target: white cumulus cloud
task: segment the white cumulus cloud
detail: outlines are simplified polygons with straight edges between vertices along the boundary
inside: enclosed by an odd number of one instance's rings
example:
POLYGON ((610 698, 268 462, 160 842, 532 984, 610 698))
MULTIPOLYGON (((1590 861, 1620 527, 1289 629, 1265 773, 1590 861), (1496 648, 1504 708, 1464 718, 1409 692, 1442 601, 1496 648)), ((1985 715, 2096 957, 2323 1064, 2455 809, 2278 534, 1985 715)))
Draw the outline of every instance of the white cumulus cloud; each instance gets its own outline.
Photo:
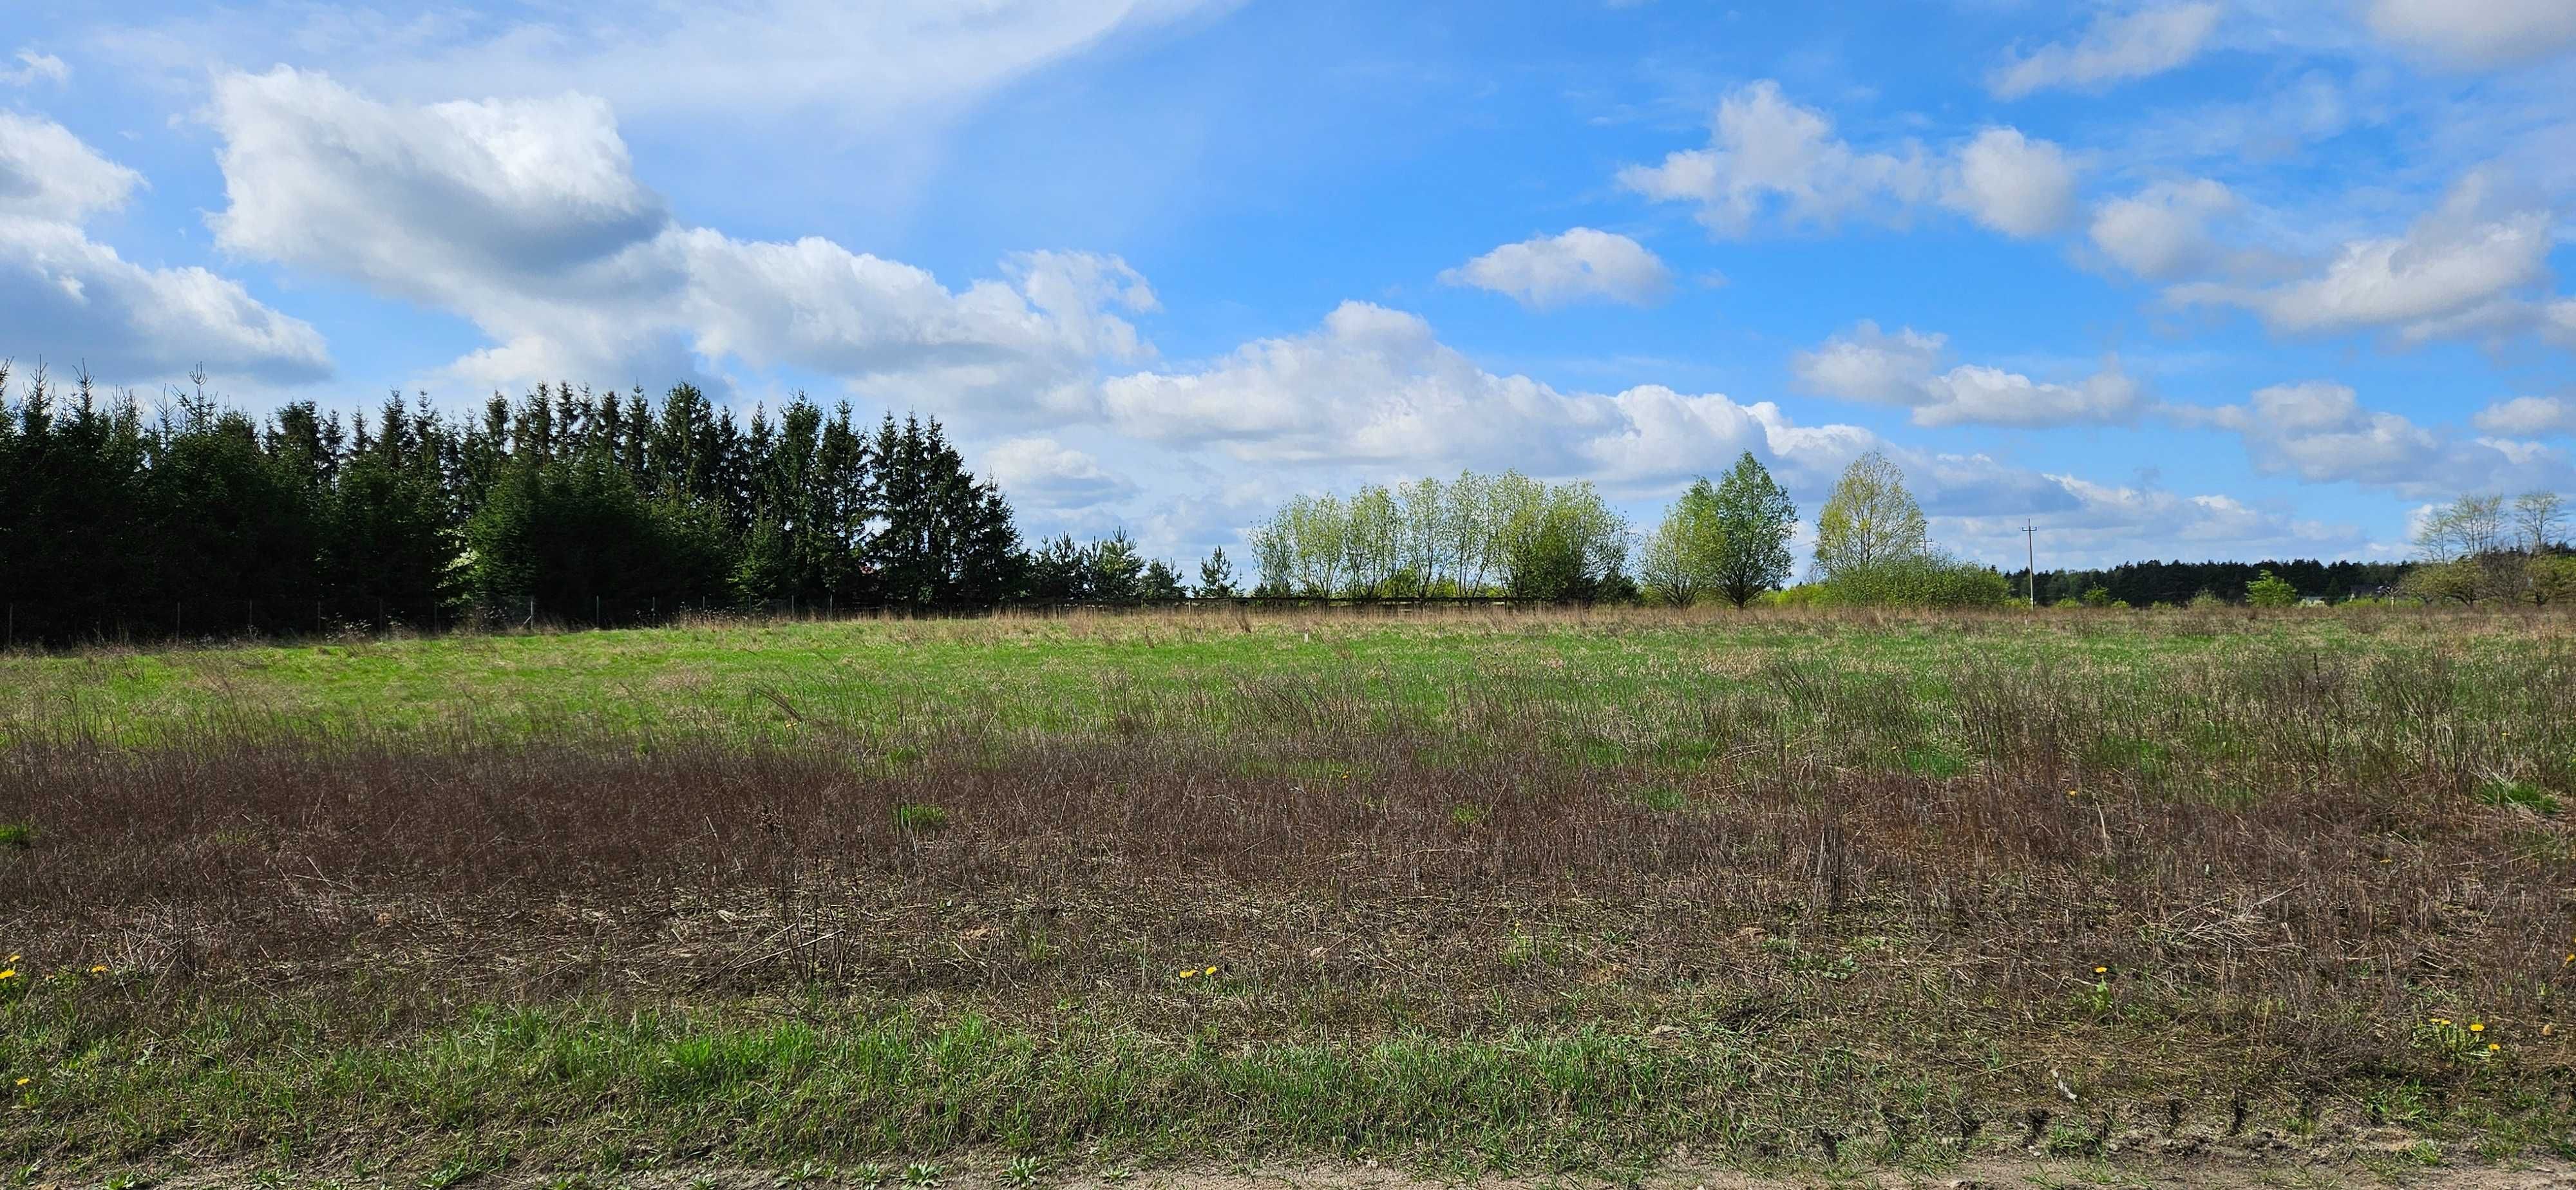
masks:
POLYGON ((2328 381, 2307 381, 2266 387, 2253 393, 2245 404, 2213 407, 2169 407, 2164 411, 2181 424, 2220 428, 2238 434, 2256 471, 2292 475, 2310 483, 2347 482, 2385 488, 2407 495, 2434 495, 2464 491, 2558 489, 2576 486, 2576 469, 2565 451, 2539 444, 2492 436, 2468 438, 2448 429, 2424 426, 2396 413, 2364 408, 2351 386, 2328 381))
POLYGON ((1094 456, 1044 435, 1008 439, 980 453, 981 466, 1014 500, 1051 508, 1079 507, 1124 498, 1135 493, 1138 486, 1125 476, 1107 470, 1094 456))
POLYGON ((2213 1, 2164 5, 2098 17, 2083 37, 2072 44, 2055 43, 2009 59, 1988 76, 1989 90, 1999 98, 2014 99, 2054 86, 2097 91, 2117 82, 2154 75, 2181 66, 2196 57, 2208 42, 2222 15, 2221 6, 2213 1))
POLYGON ((1531 308, 1545 310, 1577 301, 1600 300, 1636 305, 1651 304, 1671 290, 1672 272, 1659 257, 1630 237, 1578 226, 1556 236, 1541 236, 1499 247, 1440 274, 1442 283, 1480 288, 1507 295, 1531 308))
POLYGON ((1912 139, 1874 150, 1857 147, 1838 135, 1824 112, 1789 101, 1776 82, 1762 79, 1724 96, 1712 121, 1709 147, 1671 152, 1660 165, 1628 165, 1616 175, 1620 186, 1655 201, 1693 203, 1699 221, 1717 235, 1744 236, 1770 220, 1789 227, 1832 227, 1849 218, 1898 223, 1923 203, 1935 201, 1997 231, 2026 238, 2062 227, 2072 209, 2077 169, 2061 147, 2006 126, 1987 128, 1951 152, 1934 155, 1912 139))
POLYGON ((1152 349, 1121 314, 1156 308, 1151 287, 1117 258, 1077 253, 1029 252, 1004 261, 1003 276, 952 290, 924 270, 813 238, 787 242, 746 241, 680 223, 636 176, 609 106, 585 95, 408 105, 378 102, 323 76, 282 68, 218 80, 212 113, 230 205, 210 220, 226 250, 348 280, 469 318, 496 342, 450 366, 461 380, 495 385, 574 375, 611 381, 687 367, 686 355, 824 370, 890 398, 980 401, 1021 412, 1083 400, 1099 359, 1147 359, 1152 349))
POLYGON ((2077 170, 2057 144, 2029 139, 2016 129, 1999 127, 1985 130, 1960 150, 1954 173, 1943 193, 1943 203, 1966 213, 1988 228, 2025 239, 2054 232, 2065 225, 2073 209, 2077 170))
POLYGON ((2232 215, 2241 207, 2236 194, 2223 184, 2205 177, 2154 183, 2129 196, 2106 201, 2096 207, 2088 230, 2091 243, 2127 271, 2146 278, 2167 279, 2200 273, 2219 264, 2224 255, 2209 225, 2232 215))
POLYGON ((2166 293, 2175 302, 2233 305, 2253 311, 2275 330, 2290 333, 2324 333, 2390 328, 2411 339, 2495 327, 2511 313, 2497 305, 2544 278, 2551 244, 2549 212, 2544 208, 2500 204, 2483 178, 2473 174, 2455 187, 2438 208, 2419 219, 2404 235, 2347 242, 2316 275, 2266 288, 2208 281, 2175 286, 2166 293))
POLYGON ((1906 145, 1896 152, 1863 152, 1834 134, 1831 120, 1819 111, 1788 101, 1775 81, 1762 80, 1727 94, 1714 114, 1710 147, 1670 153, 1660 166, 1628 166, 1617 175, 1621 185, 1654 200, 1696 202, 1702 223, 1723 234, 1743 234, 1762 216, 1774 212, 1791 224, 1829 225, 1843 218, 1916 202, 1931 194, 1935 173, 1918 146, 1906 145))
POLYGON ((2490 434, 2527 438, 2550 435, 2576 435, 2576 401, 2563 397, 2521 396, 2490 405, 2474 416, 2473 423, 2477 428, 2490 434))
POLYGON ((1803 388, 1826 396, 1909 407, 1911 421, 1924 426, 1980 425, 2030 427, 2129 422, 2145 408, 2144 388, 2114 366, 2074 383, 2044 382, 1996 367, 1964 364, 1943 370, 1947 337, 1903 328, 1892 334, 1867 320, 1792 359, 1792 371, 1803 388))
POLYGON ((327 348, 315 328, 257 302, 239 284, 201 268, 155 268, 127 261, 115 249, 91 238, 84 224, 91 216, 121 207, 142 180, 134 171, 108 160, 56 123, 0 110, 0 355, 81 360, 101 380, 138 381, 173 378, 201 366, 212 374, 291 382, 322 378, 331 372, 327 348))
POLYGON ((1324 466, 1397 463, 1429 473, 1456 466, 1519 467, 1539 474, 1588 476, 1616 482, 1689 474, 1748 449, 1801 471, 1830 470, 1868 446, 1871 437, 1856 426, 1796 426, 1772 403, 1741 404, 1721 394, 1689 394, 1650 384, 1611 394, 1565 391, 1526 376, 1490 373, 1438 338, 1419 315, 1352 300, 1337 307, 1310 333, 1252 341, 1198 368, 1112 376, 1101 385, 1101 411, 1112 428, 1131 439, 1220 450, 1239 464, 1324 466))
POLYGON ((2367 14, 2369 27, 2385 40, 2455 64, 2473 66, 2496 66, 2526 62, 2554 55, 2576 45, 2576 5, 2562 0, 2370 0, 2367 14))
POLYGON ((50 121, 0 109, 0 214, 79 223, 94 213, 121 207, 143 180, 137 172, 102 157, 70 131, 50 121))

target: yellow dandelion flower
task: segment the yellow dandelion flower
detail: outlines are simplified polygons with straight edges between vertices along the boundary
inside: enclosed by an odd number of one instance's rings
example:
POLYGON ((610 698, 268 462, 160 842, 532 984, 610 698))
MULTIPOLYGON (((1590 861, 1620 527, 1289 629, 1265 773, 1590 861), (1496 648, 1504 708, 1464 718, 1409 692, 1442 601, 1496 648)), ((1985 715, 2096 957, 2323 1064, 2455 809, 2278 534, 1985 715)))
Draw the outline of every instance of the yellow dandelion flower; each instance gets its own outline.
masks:
POLYGON ((13 967, 12 969, 0 970, 0 981, 6 981, 17 977, 18 973, 13 967))
POLYGON ((2481 1022, 2472 1022, 2468 1027, 2470 1031, 2474 1033, 2485 1031, 2485 1025, 2481 1022))
POLYGON ((2098 975, 2103 974, 2107 974, 2109 969, 2105 966, 2096 966, 2093 971, 2098 975))
POLYGON ((1215 965, 1211 965, 1205 969, 1204 974, 1209 976, 1213 976, 1218 972, 1219 968, 1215 965))
POLYGON ((1180 972, 1178 977, 1184 979, 1192 978, 1198 974, 1197 969, 1185 969, 1180 972))
POLYGON ((92 975, 105 974, 109 969, 104 965, 95 965, 89 970, 92 975))
POLYGON ((2496 1052, 2501 1050, 2500 1043, 2496 1043, 2490 1042, 2487 1047, 2490 1052, 2496 1052))
POLYGON ((6 961, 13 964, 20 961, 23 957, 22 954, 12 953, 6 961))
POLYGON ((21 1087, 25 1087, 31 1083, 32 1079, 28 1077, 22 1077, 17 1079, 15 1085, 21 1087))

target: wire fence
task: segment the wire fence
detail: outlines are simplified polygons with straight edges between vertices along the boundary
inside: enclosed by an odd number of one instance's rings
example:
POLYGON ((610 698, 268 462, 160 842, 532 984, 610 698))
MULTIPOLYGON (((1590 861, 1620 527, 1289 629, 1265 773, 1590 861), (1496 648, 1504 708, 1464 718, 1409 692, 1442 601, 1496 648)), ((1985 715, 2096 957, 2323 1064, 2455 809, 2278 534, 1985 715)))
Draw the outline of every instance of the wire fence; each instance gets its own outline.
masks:
POLYGON ((1447 609, 1484 608, 1507 612, 1564 605, 1559 601, 1509 596, 1236 596, 1147 600, 1018 601, 1001 605, 951 606, 851 601, 828 595, 741 602, 613 596, 549 600, 529 596, 480 605, 432 598, 200 599, 84 605, 77 607, 0 601, 0 648, 224 642, 238 640, 442 635, 461 632, 565 631, 657 627, 712 619, 752 622, 956 618, 1000 613, 1046 615, 1230 608, 1249 613, 1325 610, 1395 616, 1447 609))

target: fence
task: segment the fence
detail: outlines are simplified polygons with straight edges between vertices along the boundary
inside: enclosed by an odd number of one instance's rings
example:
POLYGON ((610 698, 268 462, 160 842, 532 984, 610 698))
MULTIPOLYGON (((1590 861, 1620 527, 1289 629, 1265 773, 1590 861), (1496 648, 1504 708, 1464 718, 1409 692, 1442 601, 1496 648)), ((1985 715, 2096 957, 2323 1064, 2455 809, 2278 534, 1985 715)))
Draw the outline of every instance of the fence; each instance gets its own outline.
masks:
POLYGON ((993 607, 842 602, 835 596, 739 602, 596 596, 564 602, 524 597, 485 606, 430 599, 332 598, 305 600, 199 599, 62 607, 13 602, 0 603, 0 648, 398 635, 437 635, 460 631, 571 630, 651 627, 713 617, 760 621, 883 618, 947 618, 1005 612, 1046 615, 1193 608, 1265 612, 1327 609, 1392 616, 1448 608, 1483 608, 1512 611, 1560 605, 1552 601, 1518 597, 1393 597, 1249 596, 1139 601, 1024 601, 993 607))

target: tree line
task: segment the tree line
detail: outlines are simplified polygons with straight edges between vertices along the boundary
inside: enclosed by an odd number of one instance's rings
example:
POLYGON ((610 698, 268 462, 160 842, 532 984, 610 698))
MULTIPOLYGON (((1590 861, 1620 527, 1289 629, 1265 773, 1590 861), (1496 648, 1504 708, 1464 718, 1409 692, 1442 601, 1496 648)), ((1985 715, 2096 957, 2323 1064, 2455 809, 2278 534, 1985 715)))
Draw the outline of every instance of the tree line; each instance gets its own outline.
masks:
POLYGON ((1851 463, 1819 512, 1810 582, 1792 586, 1798 506, 1758 459, 1746 451, 1719 479, 1697 478, 1632 549, 1632 527, 1588 482, 1550 484, 1512 472, 1362 487, 1350 495, 1300 495, 1283 504, 1248 535, 1261 577, 1259 593, 1355 599, 1493 595, 1686 606, 1716 599, 1740 608, 1756 603, 1975 606, 2004 603, 2010 596, 2001 573, 1959 560, 1932 544, 1926 519, 1894 463, 1875 451, 1851 463))
POLYGON ((129 395, 100 393, 83 378, 64 388, 38 373, 19 390, 0 364, 0 571, 16 637, 92 637, 124 623, 188 632, 187 605, 229 621, 309 624, 298 608, 391 609, 404 620, 533 612, 577 618, 602 605, 665 610, 801 600, 819 606, 976 607, 1105 586, 1098 574, 1122 575, 1132 543, 1024 551, 1007 498, 970 472, 936 419, 857 421, 846 403, 829 411, 799 396, 744 423, 685 383, 657 397, 543 385, 515 402, 495 395, 476 416, 452 417, 392 395, 375 413, 345 418, 299 401, 260 421, 196 392, 177 392, 151 417, 129 395))
POLYGON ((1295 496, 1245 535, 1258 574, 1255 595, 1371 599, 1501 595, 1548 600, 1615 601, 1633 598, 1636 589, 1623 570, 1629 546, 1627 521, 1588 482, 1550 484, 1510 471, 1488 476, 1468 471, 1451 481, 1428 478, 1395 486, 1367 485, 1345 498, 1333 493, 1295 496))
POLYGON ((2576 598, 2576 554, 2562 536, 2570 520, 2562 496, 2548 492, 2530 492, 2509 500, 2499 495, 2467 495, 2428 511, 2417 527, 2414 539, 2422 560, 2401 581, 2400 591, 2430 602, 2473 604, 2490 601, 2544 605, 2576 598))
MULTIPOLYGON (((554 616, 768 605, 968 609, 1015 603, 1123 603, 1242 595, 1356 600, 1499 596, 1552 601, 1825 605, 1989 606, 2023 598, 2018 576, 1956 558, 1931 542, 1926 518, 1894 463, 1876 451, 1852 461, 1816 514, 1805 582, 1794 581, 1799 506, 1749 451, 1715 479, 1697 478, 1641 533, 1588 482, 1550 483, 1508 471, 1292 497, 1247 532, 1248 574, 1218 548, 1188 576, 1120 531, 1086 542, 1065 534, 1025 547, 1004 493, 970 471, 936 419, 858 421, 847 402, 827 409, 799 395, 744 422, 685 383, 655 397, 554 384, 456 416, 392 395, 374 412, 346 417, 297 401, 260 420, 195 391, 175 393, 150 417, 132 397, 36 375, 18 390, 0 365, 0 589, 17 639, 94 637, 125 623, 188 631, 187 605, 235 625, 323 626, 328 620, 554 616)), ((2145 605, 2237 597, 2552 602, 2576 596, 2576 557, 2559 538, 2565 519, 2557 496, 2465 497, 2424 518, 2415 562, 2151 562, 2037 575, 2039 602, 2145 605)))
MULTIPOLYGON (((2037 574, 2038 597, 2042 603, 2142 607, 2188 604, 2198 598, 2237 602, 2268 572, 2289 585, 2299 599, 2313 598, 2332 603, 2399 596, 2404 578, 2417 564, 2410 561, 2365 562, 2306 559, 2266 559, 2261 562, 2153 560, 2104 568, 2042 569, 2037 574)), ((2012 576, 2017 592, 2022 576, 2012 576)))

